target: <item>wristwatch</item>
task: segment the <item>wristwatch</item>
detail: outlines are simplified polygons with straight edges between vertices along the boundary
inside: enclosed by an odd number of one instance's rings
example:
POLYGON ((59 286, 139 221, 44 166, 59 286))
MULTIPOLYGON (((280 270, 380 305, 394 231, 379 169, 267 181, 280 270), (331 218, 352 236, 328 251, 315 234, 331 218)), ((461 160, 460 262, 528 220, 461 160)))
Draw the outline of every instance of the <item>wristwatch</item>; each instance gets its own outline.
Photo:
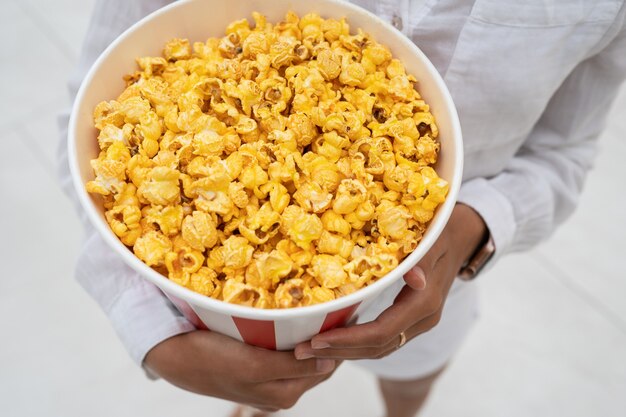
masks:
POLYGON ((461 279, 467 281, 472 280, 476 276, 489 260, 495 252, 495 246, 493 238, 489 232, 485 243, 479 247, 465 264, 461 268, 457 276, 461 279))

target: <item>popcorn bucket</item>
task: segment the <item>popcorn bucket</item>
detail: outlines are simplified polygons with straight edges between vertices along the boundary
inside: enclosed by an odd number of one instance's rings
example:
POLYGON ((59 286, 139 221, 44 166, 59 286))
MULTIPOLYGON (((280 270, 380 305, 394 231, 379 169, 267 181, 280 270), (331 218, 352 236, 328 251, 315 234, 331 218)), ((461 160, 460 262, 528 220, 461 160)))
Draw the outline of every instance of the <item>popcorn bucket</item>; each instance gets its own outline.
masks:
POLYGON ((454 105, 447 89, 435 68, 415 44, 390 25, 364 9, 340 1, 320 0, 313 2, 306 0, 232 0, 226 4, 218 0, 189 0, 176 2, 151 14, 134 25, 120 36, 104 51, 88 73, 78 93, 71 116, 68 141, 70 165, 76 190, 82 205, 97 231, 110 246, 132 268, 158 287, 196 327, 218 332, 259 347, 282 350, 291 349, 298 343, 308 340, 319 333, 344 324, 364 310, 386 289, 401 280, 403 275, 424 256, 442 231, 453 209, 461 182, 463 155, 460 125, 454 105), (143 263, 111 231, 105 219, 101 199, 86 192, 84 185, 95 177, 89 161, 98 157, 97 130, 93 127, 92 113, 99 102, 117 97, 125 88, 123 76, 134 71, 136 56, 159 56, 164 44, 172 38, 187 38, 191 41, 204 41, 210 37, 221 36, 229 23, 244 18, 250 18, 253 10, 264 14, 270 22, 280 21, 289 9, 301 16, 314 11, 325 18, 346 18, 352 29, 361 28, 378 42, 390 48, 393 56, 403 62, 407 72, 417 77, 420 94, 429 105, 439 127, 441 151, 435 168, 440 176, 450 183, 447 199, 437 210, 417 248, 392 271, 372 284, 346 296, 325 303, 289 309, 260 309, 228 303, 201 295, 171 281, 143 263))

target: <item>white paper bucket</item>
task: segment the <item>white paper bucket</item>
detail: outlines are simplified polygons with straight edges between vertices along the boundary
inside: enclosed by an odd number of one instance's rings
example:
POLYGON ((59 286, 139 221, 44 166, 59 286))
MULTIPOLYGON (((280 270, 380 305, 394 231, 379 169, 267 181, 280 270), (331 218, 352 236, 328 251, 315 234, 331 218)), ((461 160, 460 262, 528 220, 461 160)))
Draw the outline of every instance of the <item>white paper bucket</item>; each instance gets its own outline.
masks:
POLYGON ((462 177, 463 147, 459 120, 451 97, 438 72, 418 47, 393 27, 367 11, 348 3, 328 0, 233 0, 226 2, 219 0, 181 0, 152 14, 135 24, 114 41, 102 54, 88 73, 78 93, 70 120, 68 144, 71 169, 76 190, 89 219, 104 239, 131 267, 160 288, 196 327, 216 331, 253 345, 271 349, 289 349, 323 331, 343 325, 385 289, 398 280, 423 257, 442 231, 454 207, 462 177), (257 11, 267 16, 269 22, 279 22, 290 9, 301 16, 313 11, 328 19, 346 17, 352 30, 362 29, 391 50, 394 56, 403 62, 408 73, 417 77, 419 93, 431 107, 440 131, 441 152, 436 168, 439 175, 451 184, 446 201, 439 208, 417 248, 395 269, 371 285, 347 296, 325 303, 300 308, 266 310, 231 304, 204 296, 176 284, 144 264, 114 235, 105 220, 101 200, 85 192, 85 184, 95 177, 89 161, 98 157, 97 131, 93 126, 92 112, 99 102, 116 98, 126 88, 122 76, 135 70, 135 58, 141 56, 159 56, 165 43, 174 37, 187 38, 192 42, 223 35, 227 24, 245 17, 251 19, 251 12, 257 11))

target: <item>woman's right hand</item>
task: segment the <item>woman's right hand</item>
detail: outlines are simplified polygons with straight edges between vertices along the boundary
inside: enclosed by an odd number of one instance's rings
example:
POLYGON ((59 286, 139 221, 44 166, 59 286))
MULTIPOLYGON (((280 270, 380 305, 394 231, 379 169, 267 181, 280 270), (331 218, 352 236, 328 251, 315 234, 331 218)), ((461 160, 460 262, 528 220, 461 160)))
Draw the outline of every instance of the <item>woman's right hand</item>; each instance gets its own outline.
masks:
POLYGON ((150 350, 145 359, 144 364, 152 372, 176 386, 189 391, 253 406, 261 410, 275 411, 292 407, 306 391, 328 378, 336 368, 336 361, 329 359, 296 360, 292 351, 272 351, 248 345, 223 335, 209 331, 194 331, 166 339, 150 350))

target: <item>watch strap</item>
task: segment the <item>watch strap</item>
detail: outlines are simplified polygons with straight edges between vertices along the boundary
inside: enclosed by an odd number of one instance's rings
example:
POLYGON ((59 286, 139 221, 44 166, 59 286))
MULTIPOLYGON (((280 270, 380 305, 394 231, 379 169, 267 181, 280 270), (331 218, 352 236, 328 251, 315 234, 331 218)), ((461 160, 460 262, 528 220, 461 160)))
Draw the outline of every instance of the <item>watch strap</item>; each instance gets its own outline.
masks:
POLYGON ((493 238, 489 232, 488 239, 484 245, 480 246, 467 262, 460 270, 458 274, 458 277, 463 280, 470 280, 474 278, 486 264, 495 252, 495 244, 493 238))

